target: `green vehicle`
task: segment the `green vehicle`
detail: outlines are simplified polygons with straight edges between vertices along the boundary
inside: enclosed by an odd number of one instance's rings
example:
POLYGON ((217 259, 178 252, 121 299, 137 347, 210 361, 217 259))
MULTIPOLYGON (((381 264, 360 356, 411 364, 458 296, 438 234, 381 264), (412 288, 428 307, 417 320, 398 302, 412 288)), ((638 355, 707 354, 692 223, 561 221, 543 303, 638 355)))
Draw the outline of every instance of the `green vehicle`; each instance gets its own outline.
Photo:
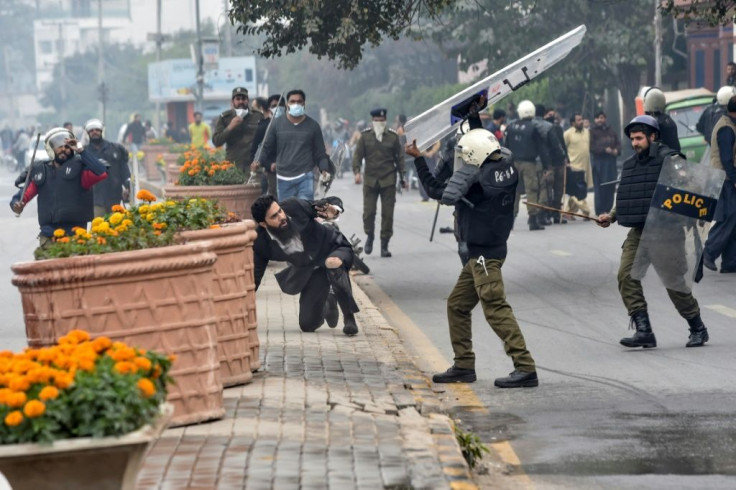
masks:
POLYGON ((700 162, 708 146, 703 136, 695 129, 698 121, 704 110, 713 103, 716 94, 704 88, 689 89, 664 93, 667 102, 665 110, 676 123, 682 152, 690 162, 700 162))

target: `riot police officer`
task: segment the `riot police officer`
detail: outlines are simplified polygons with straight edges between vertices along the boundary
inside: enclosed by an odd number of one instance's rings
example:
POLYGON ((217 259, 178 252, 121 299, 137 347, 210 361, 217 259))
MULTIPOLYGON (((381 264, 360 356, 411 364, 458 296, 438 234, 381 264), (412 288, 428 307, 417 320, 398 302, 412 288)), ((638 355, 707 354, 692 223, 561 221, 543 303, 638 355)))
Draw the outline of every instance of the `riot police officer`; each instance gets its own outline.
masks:
POLYGON ((664 113, 666 104, 666 100, 662 91, 656 87, 651 87, 646 92, 644 96, 644 108, 645 114, 653 117, 657 120, 659 127, 659 141, 668 147, 679 152, 681 149, 677 131, 677 125, 668 114, 664 113))
MULTIPOLYGON (((618 287, 632 324, 636 330, 633 336, 621 339, 620 343, 627 347, 653 348, 657 345, 648 314, 646 301, 643 292, 641 281, 632 277, 632 271, 650 206, 659 178, 662 167, 667 159, 682 155, 658 141, 660 128, 656 119, 645 114, 634 118, 625 128, 624 132, 630 139, 636 153, 624 161, 614 209, 610 212, 599 215, 598 224, 604 228, 615 222, 630 229, 622 248, 621 262, 618 273, 618 287)), ((686 347, 702 346, 709 339, 708 332, 701 319, 699 304, 690 292, 683 292, 667 288, 667 293, 681 316, 687 320, 690 328, 690 334, 686 347)), ((672 247, 674 258, 668 261, 676 267, 684 257, 677 257, 677 243, 670 242, 668 246, 672 247)), ((664 267, 668 264, 654 263, 655 269, 664 267)))
MULTIPOLYGON (((74 227, 86 228, 86 223, 93 218, 93 186, 107 177, 106 168, 92 153, 79 144, 72 133, 64 128, 55 128, 46 133, 45 146, 49 161, 36 162, 28 171, 31 176, 27 186, 12 197, 10 205, 14 212, 20 214, 29 201, 38 194, 38 221, 41 228, 39 238, 41 248, 50 242, 56 229, 63 229, 67 234, 71 234, 74 227)), ((15 183, 19 186, 27 179, 24 172, 15 183)))
POLYGON ((99 119, 90 119, 85 124, 84 129, 89 137, 89 149, 107 169, 108 177, 93 188, 94 198, 94 216, 101 216, 110 212, 112 206, 128 200, 130 189, 130 170, 128 166, 128 150, 120 144, 112 142, 103 138, 105 128, 99 119))
MULTIPOLYGON (((549 162, 548 149, 545 139, 538 126, 533 120, 537 110, 530 100, 523 100, 517 107, 519 118, 508 125, 505 140, 509 149, 514 156, 515 165, 523 182, 528 203, 542 204, 543 198, 541 182, 543 175, 544 162, 549 162)), ((538 207, 528 206, 528 224, 531 231, 544 230, 544 215, 538 207)), ((514 207, 514 215, 517 216, 521 192, 517 189, 514 207)))
POLYGON ((380 233, 382 257, 392 257, 387 245, 393 233, 393 218, 396 194, 397 173, 402 187, 408 188, 404 178, 404 160, 399 135, 392 129, 386 127, 386 108, 379 108, 371 111, 372 125, 364 130, 359 137, 353 157, 353 169, 356 184, 363 183, 364 208, 363 213, 364 231, 367 235, 364 250, 368 254, 372 254, 375 229, 375 220, 377 209, 377 199, 381 197, 381 228, 380 233), (364 177, 361 176, 361 163, 365 159, 364 177))
POLYGON ((514 371, 507 377, 495 379, 495 386, 502 388, 533 387, 538 386, 535 362, 526 347, 525 340, 511 308, 506 300, 501 269, 507 255, 507 241, 513 225, 513 205, 518 176, 511 153, 500 145, 491 132, 482 128, 480 117, 470 117, 471 130, 460 138, 455 149, 455 170, 447 183, 439 182, 430 172, 415 143, 407 146, 406 152, 414 157, 418 174, 429 196, 441 200, 442 204, 455 205, 456 233, 458 241, 467 245, 467 260, 447 301, 448 320, 452 345, 455 356, 453 365, 447 371, 433 375, 433 381, 439 383, 472 382, 476 380, 475 355, 472 349, 472 310, 480 302, 488 323, 504 344, 504 348, 513 361, 514 371))

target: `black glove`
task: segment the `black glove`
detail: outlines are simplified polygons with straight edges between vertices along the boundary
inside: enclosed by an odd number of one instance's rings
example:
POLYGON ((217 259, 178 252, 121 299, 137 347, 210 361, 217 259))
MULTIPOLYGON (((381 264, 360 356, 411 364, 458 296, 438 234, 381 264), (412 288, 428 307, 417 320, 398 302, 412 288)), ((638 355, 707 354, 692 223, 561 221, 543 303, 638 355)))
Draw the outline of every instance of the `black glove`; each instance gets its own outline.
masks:
POLYGON ((453 205, 462 199, 467 193, 472 185, 477 179, 480 167, 466 164, 461 168, 455 171, 446 186, 441 199, 442 204, 453 205))

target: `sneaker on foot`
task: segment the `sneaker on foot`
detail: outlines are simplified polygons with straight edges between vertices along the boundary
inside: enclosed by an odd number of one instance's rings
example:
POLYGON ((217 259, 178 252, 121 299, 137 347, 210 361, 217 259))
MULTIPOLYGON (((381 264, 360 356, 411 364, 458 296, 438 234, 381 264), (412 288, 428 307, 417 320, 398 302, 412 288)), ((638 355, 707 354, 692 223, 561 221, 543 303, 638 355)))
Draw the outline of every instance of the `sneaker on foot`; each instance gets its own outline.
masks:
POLYGON ((476 381, 476 374, 474 369, 459 368, 454 365, 442 373, 435 374, 432 379, 434 383, 471 383, 476 381))
POLYGON ((526 372, 515 370, 507 377, 501 378, 497 378, 494 383, 495 386, 501 388, 535 387, 538 387, 538 378, 536 372, 526 372))

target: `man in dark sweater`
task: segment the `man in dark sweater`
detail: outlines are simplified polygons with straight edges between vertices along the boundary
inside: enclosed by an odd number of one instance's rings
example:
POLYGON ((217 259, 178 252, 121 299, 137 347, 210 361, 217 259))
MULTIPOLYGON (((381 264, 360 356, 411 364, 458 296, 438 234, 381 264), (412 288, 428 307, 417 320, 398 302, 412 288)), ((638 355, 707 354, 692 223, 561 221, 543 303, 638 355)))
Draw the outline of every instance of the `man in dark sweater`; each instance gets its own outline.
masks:
POLYGON ((339 198, 329 197, 316 202, 292 198, 278 203, 273 196, 267 195, 258 198, 251 207, 252 218, 258 223, 257 236, 253 246, 255 284, 258 289, 269 260, 286 261, 290 266, 275 275, 280 287, 286 294, 299 295, 299 326, 303 332, 315 332, 326 319, 330 328, 334 328, 338 322, 337 304, 342 311, 344 322, 343 333, 350 336, 359 333, 354 316, 359 310, 353 298, 349 275, 353 260, 353 249, 346 237, 335 228, 318 222, 317 218, 330 220, 336 218, 342 210, 342 203, 339 198))
POLYGON ((314 200, 314 183, 313 168, 318 166, 326 178, 329 171, 329 164, 321 128, 317 122, 305 114, 305 93, 301 90, 292 90, 286 95, 287 107, 286 116, 274 119, 270 129, 264 140, 260 160, 253 163, 252 170, 260 165, 269 166, 275 161, 276 165, 278 199, 282 200, 292 197, 309 200, 314 200))
POLYGON ((613 206, 615 194, 615 185, 600 185, 617 180, 617 157, 620 153, 620 141, 615 131, 607 123, 607 118, 605 113, 601 111, 595 115, 595 123, 590 129, 590 142, 591 164, 593 172, 595 213, 599 215, 608 212, 613 206))

